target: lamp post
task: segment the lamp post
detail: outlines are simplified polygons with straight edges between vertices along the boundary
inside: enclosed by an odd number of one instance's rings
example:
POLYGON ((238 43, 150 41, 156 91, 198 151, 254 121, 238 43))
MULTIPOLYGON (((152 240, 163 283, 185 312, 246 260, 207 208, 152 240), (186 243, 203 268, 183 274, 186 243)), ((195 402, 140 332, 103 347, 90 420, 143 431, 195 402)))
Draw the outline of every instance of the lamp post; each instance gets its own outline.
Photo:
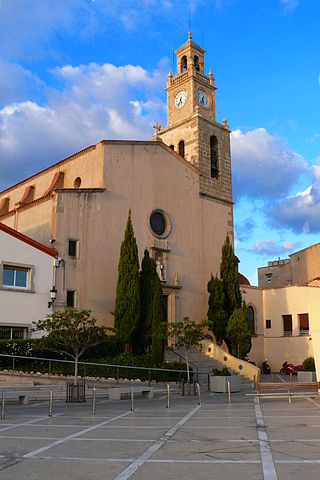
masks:
POLYGON ((50 295, 51 301, 48 302, 48 307, 49 309, 54 302, 55 302, 57 295, 57 290, 55 286, 53 286, 50 291, 50 295))

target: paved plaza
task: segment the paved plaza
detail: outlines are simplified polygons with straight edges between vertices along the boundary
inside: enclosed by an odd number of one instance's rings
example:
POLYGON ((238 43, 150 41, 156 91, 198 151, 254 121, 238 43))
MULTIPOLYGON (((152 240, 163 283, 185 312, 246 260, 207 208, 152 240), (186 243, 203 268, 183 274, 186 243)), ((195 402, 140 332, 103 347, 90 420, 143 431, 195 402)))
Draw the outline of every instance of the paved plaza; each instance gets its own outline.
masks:
POLYGON ((171 399, 171 409, 166 409, 166 395, 151 399, 135 400, 135 412, 130 412, 130 400, 113 401, 98 399, 96 415, 91 414, 91 403, 72 405, 58 401, 54 403, 53 416, 48 418, 48 402, 35 402, 28 405, 7 404, 6 417, 0 424, 0 480, 49 480, 53 479, 84 480, 108 479, 125 480, 131 478, 136 480, 153 479, 242 479, 251 480, 318 479, 320 475, 320 406, 318 400, 306 399, 294 399, 291 405, 284 399, 262 400, 260 404, 240 393, 232 395, 232 403, 228 404, 226 396, 219 394, 203 394, 203 405, 197 406, 197 398, 193 396, 183 397, 174 394, 171 399))

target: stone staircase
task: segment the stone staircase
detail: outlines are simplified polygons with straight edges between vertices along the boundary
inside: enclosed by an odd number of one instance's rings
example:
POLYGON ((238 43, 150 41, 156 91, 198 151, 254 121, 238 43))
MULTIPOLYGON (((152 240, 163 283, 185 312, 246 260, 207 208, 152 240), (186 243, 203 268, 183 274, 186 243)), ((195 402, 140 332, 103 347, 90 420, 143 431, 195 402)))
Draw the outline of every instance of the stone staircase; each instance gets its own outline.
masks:
MULTIPOLYGON (((206 355, 204 351, 200 351, 196 349, 192 349, 189 355, 190 364, 194 371, 195 371, 198 366, 199 372, 206 374, 210 373, 213 368, 223 369, 224 365, 217 360, 213 359, 206 355)), ((165 360, 169 362, 174 361, 180 361, 185 362, 185 353, 183 349, 176 349, 173 351, 167 347, 165 354, 165 360)), ((251 381, 241 375, 241 384, 244 386, 251 386, 251 381)), ((203 383, 207 381, 207 377, 204 375, 200 375, 199 382, 203 383)), ((240 373, 228 368, 231 374, 235 374, 240 373)))

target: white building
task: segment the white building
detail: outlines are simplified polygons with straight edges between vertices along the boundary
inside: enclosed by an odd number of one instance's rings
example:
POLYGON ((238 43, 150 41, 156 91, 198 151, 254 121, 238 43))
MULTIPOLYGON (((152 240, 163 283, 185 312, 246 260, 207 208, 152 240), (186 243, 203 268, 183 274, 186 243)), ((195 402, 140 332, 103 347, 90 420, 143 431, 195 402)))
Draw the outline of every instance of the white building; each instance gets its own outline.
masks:
POLYGON ((48 304, 50 300, 50 291, 53 286, 53 269, 56 255, 56 251, 24 235, 0 222, 0 339, 16 339, 29 337, 31 333, 32 322, 43 318, 52 311, 48 304))

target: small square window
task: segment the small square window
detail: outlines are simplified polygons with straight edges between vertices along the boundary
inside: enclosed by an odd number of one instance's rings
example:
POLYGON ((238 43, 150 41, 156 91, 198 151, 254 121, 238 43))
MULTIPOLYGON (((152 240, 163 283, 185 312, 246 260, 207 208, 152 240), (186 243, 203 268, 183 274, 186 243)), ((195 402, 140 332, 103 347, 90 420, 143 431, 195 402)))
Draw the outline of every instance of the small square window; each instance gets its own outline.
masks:
POLYGON ((73 257, 77 257, 78 255, 78 242, 77 240, 73 240, 69 239, 68 246, 68 255, 73 257))
POLYGON ((266 329, 271 329, 271 319, 266 319, 266 329))
POLYGON ((68 290, 67 293, 67 306, 70 307, 74 307, 75 305, 75 294, 76 292, 72 290, 68 290))

